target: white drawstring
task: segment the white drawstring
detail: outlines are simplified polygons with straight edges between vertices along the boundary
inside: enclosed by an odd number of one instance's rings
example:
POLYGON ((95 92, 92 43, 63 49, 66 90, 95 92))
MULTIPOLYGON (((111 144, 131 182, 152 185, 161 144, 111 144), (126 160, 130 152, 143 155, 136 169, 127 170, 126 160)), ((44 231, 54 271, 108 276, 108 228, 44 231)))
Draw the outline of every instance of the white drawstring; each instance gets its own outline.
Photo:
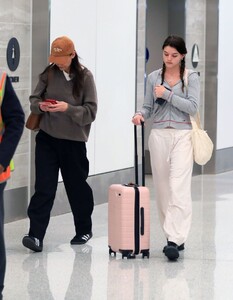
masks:
POLYGON ((169 146, 169 151, 168 156, 166 161, 169 162, 171 154, 172 150, 173 152, 174 146, 175 137, 175 133, 174 129, 171 130, 169 129, 166 130, 170 130, 171 138, 171 142, 169 146))

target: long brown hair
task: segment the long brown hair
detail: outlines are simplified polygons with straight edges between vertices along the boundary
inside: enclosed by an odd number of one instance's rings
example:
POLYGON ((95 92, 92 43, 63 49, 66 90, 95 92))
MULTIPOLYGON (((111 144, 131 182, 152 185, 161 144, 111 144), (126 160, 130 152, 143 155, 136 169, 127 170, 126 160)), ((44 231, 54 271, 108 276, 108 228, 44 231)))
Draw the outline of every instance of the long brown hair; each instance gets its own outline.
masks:
MULTIPOLYGON (((187 51, 185 43, 183 39, 184 38, 182 38, 178 36, 170 35, 172 36, 168 36, 164 42, 162 47, 162 51, 166 46, 169 46, 176 49, 181 55, 183 55, 187 54, 187 51)), ((184 56, 180 64, 180 78, 182 82, 182 90, 184 90, 184 85, 185 87, 183 76, 184 78, 185 66, 185 56, 184 56)), ((161 84, 163 84, 164 80, 164 77, 166 68, 165 63, 163 63, 162 72, 162 80, 161 84)))

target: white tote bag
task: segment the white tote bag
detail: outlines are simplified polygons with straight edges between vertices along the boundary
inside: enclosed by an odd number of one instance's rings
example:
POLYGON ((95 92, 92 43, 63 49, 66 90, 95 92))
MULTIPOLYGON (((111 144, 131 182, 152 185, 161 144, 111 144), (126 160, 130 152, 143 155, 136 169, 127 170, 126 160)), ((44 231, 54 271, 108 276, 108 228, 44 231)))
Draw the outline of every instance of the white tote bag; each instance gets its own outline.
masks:
MULTIPOLYGON (((190 115, 190 118, 192 125, 191 137, 193 146, 194 160, 197 164, 202 165, 204 165, 211 159, 213 151, 213 143, 212 141, 205 130, 201 127, 200 115, 198 111, 195 116, 196 117, 194 117, 190 115)), ((184 79, 186 87, 186 91, 188 91, 188 70, 186 69, 185 68, 184 79)))
POLYGON ((197 164, 202 165, 204 165, 211 159, 213 151, 213 143, 212 141, 205 130, 203 130, 201 125, 199 112, 198 112, 195 117, 190 116, 190 119, 192 124, 192 128, 191 135, 193 147, 194 156, 194 160, 197 164))

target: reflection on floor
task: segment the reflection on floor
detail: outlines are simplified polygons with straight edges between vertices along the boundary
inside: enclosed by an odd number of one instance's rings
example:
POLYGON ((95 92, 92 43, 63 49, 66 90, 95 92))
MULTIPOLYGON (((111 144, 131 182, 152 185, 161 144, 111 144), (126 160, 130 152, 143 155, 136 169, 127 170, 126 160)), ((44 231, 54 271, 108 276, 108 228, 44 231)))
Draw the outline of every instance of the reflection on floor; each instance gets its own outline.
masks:
POLYGON ((37 300, 90 300, 128 300, 132 299, 145 300, 187 300, 191 299, 200 300, 229 300, 233 299, 233 203, 233 172, 220 174, 197 176, 193 177, 193 222, 189 238, 178 262, 168 262, 162 252, 165 240, 160 228, 157 215, 151 176, 146 177, 146 182, 151 192, 151 243, 150 258, 122 259, 120 255, 115 258, 109 257, 107 235, 107 203, 95 207, 93 218, 93 237, 85 246, 72 246, 68 243, 74 234, 72 215, 68 214, 52 218, 44 242, 44 251, 40 253, 33 253, 21 246, 21 237, 27 232, 28 220, 24 220, 6 224, 5 231, 7 254, 7 270, 5 283, 4 300, 25 300, 30 299, 37 300))

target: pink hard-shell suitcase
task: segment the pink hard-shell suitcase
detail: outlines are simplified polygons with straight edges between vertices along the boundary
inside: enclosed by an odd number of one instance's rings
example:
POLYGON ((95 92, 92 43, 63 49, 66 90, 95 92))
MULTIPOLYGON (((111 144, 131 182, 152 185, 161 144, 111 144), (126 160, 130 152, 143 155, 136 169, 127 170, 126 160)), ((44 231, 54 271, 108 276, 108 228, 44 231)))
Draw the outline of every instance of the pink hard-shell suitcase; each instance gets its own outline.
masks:
POLYGON ((135 125, 134 129, 135 149, 135 180, 136 184, 113 184, 109 187, 108 208, 108 238, 109 254, 115 256, 117 252, 121 253, 123 258, 135 258, 137 254, 142 254, 143 259, 145 257, 149 258, 150 238, 150 196, 149 189, 145 187, 144 146, 144 125, 142 122, 142 186, 138 186, 138 170, 137 147, 137 130, 135 125))

